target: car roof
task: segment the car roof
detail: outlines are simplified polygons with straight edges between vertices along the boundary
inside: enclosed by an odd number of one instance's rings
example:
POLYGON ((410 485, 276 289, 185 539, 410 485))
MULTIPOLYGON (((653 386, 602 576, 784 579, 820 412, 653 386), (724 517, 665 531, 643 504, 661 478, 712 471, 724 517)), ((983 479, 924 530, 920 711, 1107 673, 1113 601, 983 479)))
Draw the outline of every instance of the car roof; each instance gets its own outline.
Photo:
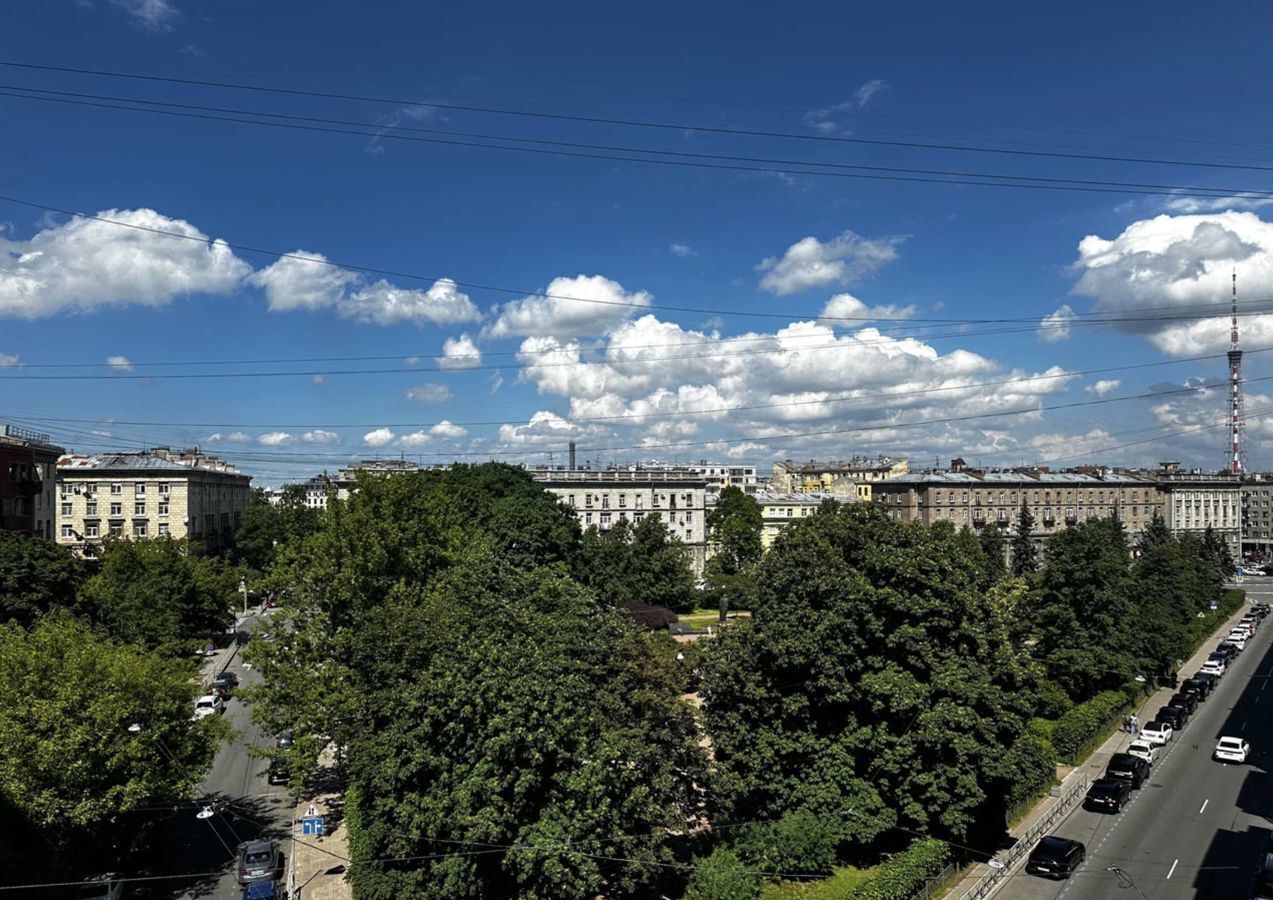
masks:
POLYGON ((1230 743, 1241 744, 1243 741, 1243 739, 1237 737, 1227 736, 1223 736, 1219 738, 1218 743, 1230 743))
POLYGON ((1058 851, 1063 851, 1069 848, 1074 842, 1069 839, 1053 835, 1049 835, 1041 839, 1037 849, 1041 850, 1058 851))
POLYGON ((1139 758, 1125 752, 1121 752, 1112 755, 1110 759, 1110 763, 1124 763, 1138 760, 1139 758))
POLYGON ((217 699, 215 695, 210 694, 206 694, 199 697, 197 702, 202 702, 206 701, 213 702, 217 699))
POLYGON ((272 841, 259 840, 247 842, 243 845, 244 852, 260 852, 264 850, 272 850, 274 845, 272 841))
POLYGON ((1160 722, 1156 720, 1153 720, 1143 725, 1141 731, 1149 730, 1162 730, 1165 723, 1160 722))

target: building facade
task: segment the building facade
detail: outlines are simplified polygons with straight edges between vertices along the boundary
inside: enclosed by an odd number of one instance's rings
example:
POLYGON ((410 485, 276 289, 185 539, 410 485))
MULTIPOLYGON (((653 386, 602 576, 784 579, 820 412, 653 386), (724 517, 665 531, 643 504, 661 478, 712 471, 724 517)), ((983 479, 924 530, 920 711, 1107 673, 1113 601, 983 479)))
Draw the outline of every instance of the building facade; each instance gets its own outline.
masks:
POLYGON ((780 493, 825 493, 841 496, 851 496, 859 500, 871 500, 874 483, 905 475, 909 472, 909 460, 883 456, 873 459, 857 457, 849 461, 794 463, 790 460, 773 464, 771 490, 780 493))
POLYGON ((571 509, 582 528, 596 527, 603 532, 626 520, 636 524, 650 516, 663 521, 671 535, 679 539, 690 552, 695 573, 701 576, 706 556, 706 510, 707 480, 697 472, 685 469, 609 469, 605 470, 537 468, 530 470, 533 477, 571 509))
POLYGON ((1189 533, 1201 538, 1209 527, 1224 540, 1234 561, 1241 561, 1242 529, 1242 483, 1239 475, 1203 473, 1200 469, 1182 470, 1177 462, 1161 462, 1158 469, 1144 474, 1153 477, 1164 499, 1164 519, 1174 535, 1189 533))
POLYGON ((1253 558, 1263 560, 1273 559, 1273 473, 1260 473, 1244 477, 1241 489, 1242 519, 1242 533, 1241 542, 1243 559, 1253 558))
POLYGON ((0 428, 0 529, 54 539, 56 531, 56 462, 66 450, 51 443, 48 435, 4 423, 0 428))
POLYGON ((987 528, 1000 528, 1009 537, 1024 503, 1034 520, 1033 538, 1040 545, 1047 537, 1077 523, 1092 519, 1116 517, 1122 521, 1133 545, 1155 514, 1163 514, 1164 500, 1153 478, 1098 470, 1094 472, 1002 471, 963 470, 908 474, 874 484, 875 498, 884 504, 893 518, 927 525, 946 520, 959 529, 966 525, 977 531, 987 528))
POLYGON ((138 452, 62 456, 57 467, 58 494, 57 541, 92 558, 104 537, 139 539, 168 536, 188 539, 211 551, 221 550, 230 544, 250 500, 250 478, 229 464, 191 448, 177 452, 161 447, 138 452))
POLYGON ((736 487, 746 493, 753 494, 758 490, 758 475, 756 466, 713 463, 703 461, 697 464, 690 464, 683 467, 704 477, 709 494, 718 494, 726 487, 736 487))
POLYGON ((380 477, 422 471, 422 467, 411 461, 392 459, 378 460, 365 460, 358 464, 341 469, 335 475, 319 474, 303 483, 305 507, 312 509, 326 510, 331 499, 345 501, 356 491, 358 478, 362 476, 380 477))
POLYGON ((838 495, 819 493, 788 493, 768 491, 759 491, 754 496, 761 508, 763 524, 762 529, 762 543, 766 551, 770 548, 779 533, 792 523, 814 514, 827 499, 837 502, 857 502, 854 495, 838 495))

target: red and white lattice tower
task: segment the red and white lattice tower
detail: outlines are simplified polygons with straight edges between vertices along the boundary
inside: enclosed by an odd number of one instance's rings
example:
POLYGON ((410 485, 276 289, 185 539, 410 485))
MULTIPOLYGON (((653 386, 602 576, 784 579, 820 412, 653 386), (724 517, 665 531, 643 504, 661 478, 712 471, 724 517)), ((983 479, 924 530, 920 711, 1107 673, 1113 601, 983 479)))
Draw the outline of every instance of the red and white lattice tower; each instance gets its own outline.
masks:
POLYGON ((1231 456, 1229 467, 1231 474, 1236 476, 1244 474, 1244 451, 1242 445, 1242 437, 1244 429, 1241 364, 1242 352, 1239 346, 1239 337, 1236 288, 1236 269, 1233 274, 1232 299, 1232 318, 1230 347, 1227 354, 1229 369, 1229 428, 1231 443, 1231 456))

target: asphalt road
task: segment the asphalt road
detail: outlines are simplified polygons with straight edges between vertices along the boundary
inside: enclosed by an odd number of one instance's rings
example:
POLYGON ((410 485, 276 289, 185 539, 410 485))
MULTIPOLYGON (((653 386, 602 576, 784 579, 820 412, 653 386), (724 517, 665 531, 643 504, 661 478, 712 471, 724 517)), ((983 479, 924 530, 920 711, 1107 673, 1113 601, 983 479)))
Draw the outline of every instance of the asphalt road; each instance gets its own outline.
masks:
MULTIPOLYGON (((1149 781, 1117 815, 1101 814, 1077 808, 1053 833, 1084 842, 1088 859, 1068 881, 1056 882, 1018 872, 995 896, 1007 900, 1105 900, 1114 897, 1130 900, 1182 900, 1186 898, 1248 899, 1273 825, 1273 725, 1267 712, 1273 703, 1273 689, 1264 694, 1273 672, 1273 615, 1267 619, 1210 696, 1160 754, 1149 781), (1244 737, 1252 746, 1252 759, 1245 765, 1221 764, 1210 759, 1217 739, 1223 735, 1244 737), (1112 865, 1125 874, 1108 871, 1112 865)), ((1250 599, 1273 602, 1273 578, 1250 578, 1243 585, 1250 599)))
MULTIPOLYGON (((214 900, 240 900, 243 894, 234 877, 234 849, 243 841, 265 837, 280 840, 288 852, 287 840, 292 809, 286 786, 269 786, 265 777, 268 761, 249 754, 249 747, 270 747, 274 735, 263 734, 261 727, 251 721, 250 710, 243 701, 232 696, 224 714, 234 730, 236 738, 219 749, 203 786, 204 795, 231 802, 217 805, 221 811, 206 821, 196 818, 196 809, 182 810, 160 828, 153 842, 153 856, 146 875, 174 875, 205 872, 201 877, 151 882, 146 891, 136 894, 163 900, 207 898, 214 900)), ((237 654, 227 669, 239 675, 241 686, 259 683, 260 677, 254 670, 246 669, 237 654)), ((249 631, 260 621, 251 615, 240 628, 249 631)))

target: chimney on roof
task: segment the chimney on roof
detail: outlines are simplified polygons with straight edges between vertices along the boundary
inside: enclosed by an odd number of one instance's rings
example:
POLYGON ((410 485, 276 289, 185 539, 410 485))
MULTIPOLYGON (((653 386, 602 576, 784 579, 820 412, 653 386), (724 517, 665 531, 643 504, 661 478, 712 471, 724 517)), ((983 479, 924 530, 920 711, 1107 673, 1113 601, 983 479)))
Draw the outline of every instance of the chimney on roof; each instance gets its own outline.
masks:
POLYGON ((573 471, 576 467, 576 442, 572 440, 569 442, 568 465, 569 470, 573 471))

